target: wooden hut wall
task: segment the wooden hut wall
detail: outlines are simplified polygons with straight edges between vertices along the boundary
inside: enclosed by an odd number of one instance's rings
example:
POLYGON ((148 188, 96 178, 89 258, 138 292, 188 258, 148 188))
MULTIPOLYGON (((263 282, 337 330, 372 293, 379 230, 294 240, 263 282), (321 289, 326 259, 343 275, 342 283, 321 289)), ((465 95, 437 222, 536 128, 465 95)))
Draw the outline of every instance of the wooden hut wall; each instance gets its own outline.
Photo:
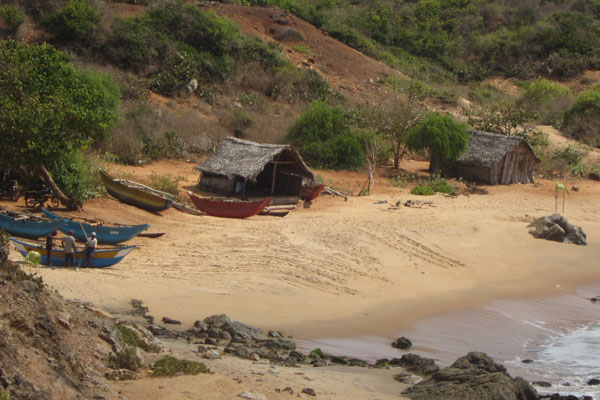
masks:
POLYGON ((503 159, 502 163, 502 167, 498 172, 497 179, 500 184, 523 183, 531 183, 533 180, 533 171, 536 161, 533 155, 527 146, 522 143, 512 151, 507 153, 503 159))
POLYGON ((209 174, 203 174, 200 181, 199 185, 198 185, 200 189, 208 191, 226 195, 230 195, 235 193, 235 180, 227 178, 226 176, 209 174))
POLYGON ((454 175, 469 180, 471 180, 483 183, 491 183, 491 172, 490 168, 458 164, 454 169, 454 175))

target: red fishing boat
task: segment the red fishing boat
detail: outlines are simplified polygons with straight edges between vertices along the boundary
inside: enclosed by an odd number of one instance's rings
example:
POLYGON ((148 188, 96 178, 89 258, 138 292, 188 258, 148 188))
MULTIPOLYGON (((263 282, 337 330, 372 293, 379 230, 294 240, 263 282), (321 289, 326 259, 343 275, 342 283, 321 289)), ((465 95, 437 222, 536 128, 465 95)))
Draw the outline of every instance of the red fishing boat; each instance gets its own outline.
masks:
POLYGON ((202 198, 197 196, 190 192, 188 193, 195 207, 199 210, 204 212, 208 215, 212 216, 230 218, 247 218, 258 214, 271 202, 272 198, 270 197, 257 201, 246 201, 231 199, 202 198))
POLYGON ((324 189, 325 188, 325 184, 314 184, 312 185, 308 185, 302 186, 301 191, 301 199, 307 201, 311 201, 315 200, 324 189))

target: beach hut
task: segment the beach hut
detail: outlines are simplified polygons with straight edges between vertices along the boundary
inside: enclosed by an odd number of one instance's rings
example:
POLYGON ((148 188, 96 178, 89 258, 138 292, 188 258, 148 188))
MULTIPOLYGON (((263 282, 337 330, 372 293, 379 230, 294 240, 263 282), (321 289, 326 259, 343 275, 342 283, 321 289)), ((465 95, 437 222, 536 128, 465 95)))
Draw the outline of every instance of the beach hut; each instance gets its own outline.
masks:
POLYGON ((251 197, 270 196, 295 196, 297 201, 303 185, 315 181, 316 177, 304 162, 298 152, 288 145, 262 144, 227 136, 215 153, 193 168, 202 172, 199 184, 200 189, 229 196, 240 197, 244 199, 251 197))
POLYGON ((466 151, 456 163, 454 169, 455 175, 464 178, 494 185, 498 184, 529 183, 533 182, 533 172, 535 167, 540 161, 526 139, 520 136, 509 136, 477 131, 470 131, 470 137, 466 151))

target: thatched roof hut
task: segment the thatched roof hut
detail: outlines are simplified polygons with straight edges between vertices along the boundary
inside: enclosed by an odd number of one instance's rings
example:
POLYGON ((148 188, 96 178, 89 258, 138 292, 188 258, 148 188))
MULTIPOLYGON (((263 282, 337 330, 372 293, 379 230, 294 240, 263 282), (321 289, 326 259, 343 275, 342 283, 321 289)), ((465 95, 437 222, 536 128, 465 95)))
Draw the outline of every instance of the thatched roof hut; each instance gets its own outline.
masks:
POLYGON ((470 131, 470 137, 466 151, 457 162, 454 169, 457 176, 490 184, 532 183, 534 167, 540 162, 534 151, 525 138, 518 136, 509 136, 477 131, 470 131))
POLYGON ((199 185, 200 189, 227 195, 238 195, 242 197, 268 195, 299 195, 303 183, 312 182, 317 178, 304 162, 298 152, 288 145, 261 144, 232 137, 226 137, 216 153, 193 168, 203 172, 199 185))

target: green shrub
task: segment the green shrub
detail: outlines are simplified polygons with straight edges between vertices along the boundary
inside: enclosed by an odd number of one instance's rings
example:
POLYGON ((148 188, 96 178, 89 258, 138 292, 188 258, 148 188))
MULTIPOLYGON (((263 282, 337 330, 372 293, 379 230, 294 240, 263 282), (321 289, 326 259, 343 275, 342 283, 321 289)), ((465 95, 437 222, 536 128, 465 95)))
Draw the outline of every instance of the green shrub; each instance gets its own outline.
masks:
POLYGON ((432 195, 436 193, 445 193, 451 195, 455 195, 455 189, 451 186, 445 180, 438 177, 433 177, 432 179, 419 185, 412 188, 411 190, 411 194, 418 195, 432 195))
POLYGON ((572 137, 592 146, 600 147, 600 84, 584 92, 579 96, 571 109, 566 113, 564 121, 564 130, 572 137))
POLYGON ((148 346, 143 342, 139 340, 135 333, 124 325, 116 324, 115 329, 120 333, 124 343, 129 346, 138 347, 144 350, 149 350, 148 346))
POLYGON ((179 192, 179 187, 178 182, 185 180, 185 178, 181 176, 176 176, 172 174, 168 173, 162 174, 157 174, 153 172, 150 176, 150 182, 149 186, 155 189, 171 194, 174 198, 178 198, 179 192))
POLYGON ((128 347, 115 354, 108 357, 108 364, 111 368, 116 369, 126 369, 132 371, 137 371, 142 365, 141 360, 136 356, 134 348, 128 347))
POLYGON ((573 94, 570 89, 559 84, 541 78, 525 84, 524 92, 520 100, 526 109, 539 115, 541 122, 554 125, 557 125, 561 123, 564 113, 572 104, 573 94))
POLYGON ((280 41, 304 41, 305 39, 304 35, 299 31, 295 29, 287 27, 286 26, 276 37, 276 39, 280 41))
POLYGON ((421 195, 425 196, 434 195, 436 191, 430 186, 420 185, 411 189, 411 194, 417 195, 421 195))
POLYGON ((101 14, 93 5, 90 0, 69 0, 67 6, 62 10, 49 14, 42 20, 42 24, 47 31, 56 35, 63 42, 72 44, 76 48, 80 50, 84 50, 96 40, 96 36, 101 18, 101 14))
POLYGON ((186 360, 181 360, 167 355, 155 362, 152 368, 152 376, 158 377, 171 376, 175 376, 179 373, 183 373, 185 375, 196 375, 200 373, 211 373, 211 371, 202 363, 186 360))
POLYGON ((322 101, 315 101, 304 111, 288 131, 288 138, 298 147, 304 159, 311 164, 320 167, 338 169, 359 169, 363 167, 365 157, 362 143, 359 135, 350 129, 348 123, 348 117, 343 109, 337 107, 333 107, 322 101))
POLYGON ((0 400, 10 400, 10 392, 0 391, 0 400))
POLYGON ((145 19, 139 18, 117 18, 111 27, 110 32, 103 47, 103 51, 110 62, 122 68, 129 69, 139 72, 144 70, 155 61, 159 54, 159 49, 166 47, 165 37, 155 35, 155 31, 147 24, 145 19))
POLYGON ((0 5, 0 17, 3 21, 7 31, 10 33, 14 33, 18 30, 19 26, 23 23, 25 19, 25 15, 21 11, 14 7, 10 5, 0 5))
POLYGON ((56 184, 68 197, 77 202, 81 202, 97 196, 104 190, 103 184, 96 178, 97 172, 95 166, 92 161, 88 156, 84 156, 80 151, 74 151, 71 155, 60 160, 51 160, 48 166, 50 172, 56 184))

